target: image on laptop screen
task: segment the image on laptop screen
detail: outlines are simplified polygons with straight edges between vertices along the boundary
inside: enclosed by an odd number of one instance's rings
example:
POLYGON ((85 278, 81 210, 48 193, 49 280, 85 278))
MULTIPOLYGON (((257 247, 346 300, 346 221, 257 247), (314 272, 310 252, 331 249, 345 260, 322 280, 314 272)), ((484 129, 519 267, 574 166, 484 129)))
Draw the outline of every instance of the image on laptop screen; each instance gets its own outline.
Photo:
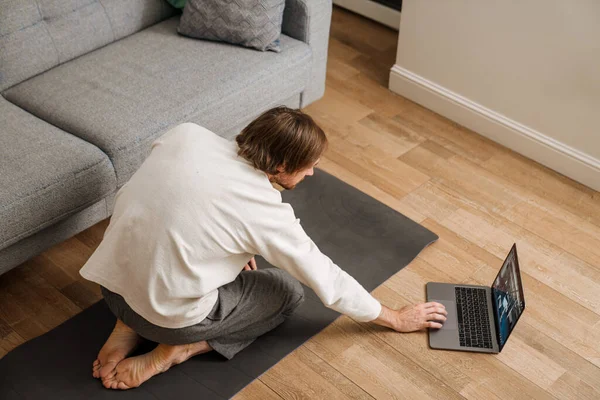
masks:
POLYGON ((524 295, 516 252, 516 245, 514 245, 510 252, 492 286, 492 294, 494 301, 494 307, 498 329, 498 339, 500 350, 504 346, 513 328, 517 322, 525 307, 524 295))

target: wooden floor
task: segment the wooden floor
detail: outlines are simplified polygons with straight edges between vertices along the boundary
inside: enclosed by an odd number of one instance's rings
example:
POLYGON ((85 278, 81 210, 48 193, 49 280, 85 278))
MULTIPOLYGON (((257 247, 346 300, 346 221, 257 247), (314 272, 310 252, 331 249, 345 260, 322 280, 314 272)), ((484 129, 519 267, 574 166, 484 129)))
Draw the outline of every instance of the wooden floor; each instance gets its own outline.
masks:
MULTIPOLYGON (((388 74, 394 60, 398 33, 336 7, 332 18, 326 96, 306 109, 327 132, 331 143, 322 168, 434 231, 441 237, 411 264, 372 292, 381 302, 393 308, 424 301, 424 283, 438 281, 490 284, 514 240, 519 247, 527 308, 501 355, 489 355, 429 350, 426 332, 402 334, 343 316, 238 394, 235 399, 328 399, 349 398, 372 399, 471 398, 600 399, 600 194, 514 153, 387 90, 388 74)), ((49 330, 100 299, 99 287, 80 278, 78 272, 100 241, 108 221, 104 221, 0 277, 0 356, 18 345, 49 330)))

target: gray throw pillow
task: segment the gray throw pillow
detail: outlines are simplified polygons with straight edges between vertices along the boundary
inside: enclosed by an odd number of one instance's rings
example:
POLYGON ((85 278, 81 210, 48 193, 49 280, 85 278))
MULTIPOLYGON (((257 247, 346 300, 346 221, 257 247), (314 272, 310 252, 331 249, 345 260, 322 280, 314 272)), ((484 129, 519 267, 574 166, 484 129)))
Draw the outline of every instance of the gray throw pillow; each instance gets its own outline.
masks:
POLYGON ((178 29, 179 34, 195 38, 221 41, 253 48, 263 51, 269 50, 279 52, 280 48, 279 43, 285 0, 187 0, 183 12, 178 29))

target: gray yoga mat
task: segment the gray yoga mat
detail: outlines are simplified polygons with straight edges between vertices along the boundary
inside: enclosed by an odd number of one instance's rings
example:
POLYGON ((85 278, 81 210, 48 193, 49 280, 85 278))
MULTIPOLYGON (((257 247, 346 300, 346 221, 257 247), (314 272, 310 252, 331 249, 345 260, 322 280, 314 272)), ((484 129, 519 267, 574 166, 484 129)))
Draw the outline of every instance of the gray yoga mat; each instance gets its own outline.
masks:
MULTIPOLYGON (((339 314, 323 306, 313 291, 305 287, 306 300, 291 318, 272 331, 260 337, 251 345, 229 361, 214 352, 195 357, 146 382, 138 388, 122 391, 106 389, 91 374, 91 365, 114 326, 115 318, 102 300, 51 331, 16 348, 0 360, 0 400, 15 399, 147 399, 170 400, 174 398, 215 399, 230 398, 288 354, 332 322, 339 314)), ((413 260, 422 249, 437 239, 435 234, 386 206, 330 175, 319 170, 293 190, 283 192, 283 199, 292 205, 305 230, 323 252, 355 278, 370 292, 413 260)), ((133 355, 141 354, 152 349, 157 343, 145 342, 133 355)), ((265 260, 257 258, 259 268, 270 267, 265 260)))

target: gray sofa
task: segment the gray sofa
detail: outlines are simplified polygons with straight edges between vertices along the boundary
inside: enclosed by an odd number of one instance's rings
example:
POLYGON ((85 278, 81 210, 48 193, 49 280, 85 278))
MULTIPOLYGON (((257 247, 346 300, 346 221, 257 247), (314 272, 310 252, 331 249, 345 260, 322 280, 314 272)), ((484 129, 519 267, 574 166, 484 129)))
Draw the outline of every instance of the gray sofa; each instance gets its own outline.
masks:
POLYGON ((331 0, 286 0, 280 53, 262 52, 226 44, 185 38, 176 33, 180 13, 164 0, 4 0, 0 2, 0 193, 0 274, 111 215, 115 192, 130 178, 148 154, 151 142, 171 127, 183 122, 195 122, 229 139, 264 109, 283 104, 298 109, 323 96, 331 9, 331 0))

